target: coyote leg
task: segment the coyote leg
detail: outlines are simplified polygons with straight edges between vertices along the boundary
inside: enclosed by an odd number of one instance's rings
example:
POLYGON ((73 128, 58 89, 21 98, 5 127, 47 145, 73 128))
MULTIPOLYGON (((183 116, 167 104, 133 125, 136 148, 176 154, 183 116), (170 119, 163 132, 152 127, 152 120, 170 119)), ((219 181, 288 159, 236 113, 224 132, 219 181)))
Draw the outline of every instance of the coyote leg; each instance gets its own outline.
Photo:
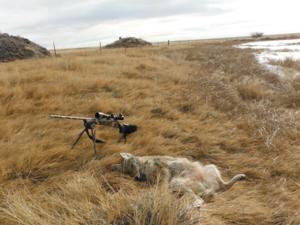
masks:
POLYGON ((244 174, 239 174, 235 176, 229 181, 227 182, 223 180, 219 170, 218 169, 215 165, 211 164, 212 165, 206 165, 204 168, 205 172, 207 175, 207 176, 212 178, 216 181, 218 185, 214 187, 213 188, 215 192, 221 191, 225 191, 229 189, 238 181, 242 180, 246 178, 246 175, 244 174))
POLYGON ((220 179, 219 181, 221 185, 220 185, 222 190, 224 191, 230 189, 234 184, 235 183, 238 181, 246 179, 246 175, 244 174, 237 174, 239 175, 235 175, 230 181, 226 182, 221 178, 221 177, 220 175, 220 179))
POLYGON ((193 190, 186 185, 183 180, 179 179, 181 178, 177 179, 176 178, 172 180, 170 184, 172 190, 176 192, 181 193, 190 197, 193 199, 193 203, 191 208, 200 208, 202 207, 204 202, 202 198, 198 195, 193 192, 193 190))

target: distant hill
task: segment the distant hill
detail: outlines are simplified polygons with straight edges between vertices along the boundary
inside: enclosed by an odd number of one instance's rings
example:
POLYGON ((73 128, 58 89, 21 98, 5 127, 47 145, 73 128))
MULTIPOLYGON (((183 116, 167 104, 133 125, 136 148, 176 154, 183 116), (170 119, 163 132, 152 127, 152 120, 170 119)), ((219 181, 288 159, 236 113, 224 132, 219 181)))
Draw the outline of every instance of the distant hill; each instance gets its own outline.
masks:
POLYGON ((119 48, 126 47, 124 48, 134 47, 138 47, 149 46, 153 45, 151 43, 146 41, 142 39, 132 37, 129 37, 125 38, 118 38, 120 39, 110 44, 105 46, 105 48, 119 48))
POLYGON ((42 47, 31 41, 25 38, 3 34, 0 33, 0 62, 4 62, 11 61, 19 59, 24 59, 42 57, 50 55, 50 53, 47 49, 42 47))

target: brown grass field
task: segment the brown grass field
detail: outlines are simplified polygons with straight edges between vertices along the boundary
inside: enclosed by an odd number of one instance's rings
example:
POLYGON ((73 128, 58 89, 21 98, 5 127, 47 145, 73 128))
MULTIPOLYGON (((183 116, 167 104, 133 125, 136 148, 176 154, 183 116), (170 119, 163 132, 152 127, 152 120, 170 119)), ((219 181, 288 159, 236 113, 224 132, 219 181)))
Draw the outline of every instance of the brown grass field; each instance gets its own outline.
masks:
POLYGON ((94 49, 77 51, 61 52, 59 57, 0 63, 0 224, 47 225, 67 224, 162 225, 181 225, 198 224, 223 225, 227 224, 300 225, 300 79, 280 78, 263 69, 256 61, 251 51, 233 48, 234 40, 191 43, 187 45, 161 46, 136 49, 103 50, 101 55, 94 49), (244 173, 249 177, 226 192, 218 194, 200 210, 186 210, 190 203, 188 199, 175 197, 164 185, 151 185, 135 182, 132 178, 111 171, 109 166, 121 160, 118 152, 129 152, 139 155, 162 155, 181 156, 207 163, 217 164, 226 179, 238 173, 244 173), (49 114, 92 116, 98 111, 126 114, 126 122, 139 125, 140 129, 129 137, 127 144, 117 143, 118 131, 111 128, 99 127, 97 133, 108 142, 97 146, 100 159, 94 159, 90 140, 84 136, 74 150, 70 150, 70 146, 83 125, 78 121, 48 119, 49 114))
POLYGON ((284 60, 276 60, 271 61, 271 64, 276 65, 278 65, 282 67, 290 69, 294 69, 295 71, 300 72, 300 61, 295 60, 291 58, 288 58, 284 60))

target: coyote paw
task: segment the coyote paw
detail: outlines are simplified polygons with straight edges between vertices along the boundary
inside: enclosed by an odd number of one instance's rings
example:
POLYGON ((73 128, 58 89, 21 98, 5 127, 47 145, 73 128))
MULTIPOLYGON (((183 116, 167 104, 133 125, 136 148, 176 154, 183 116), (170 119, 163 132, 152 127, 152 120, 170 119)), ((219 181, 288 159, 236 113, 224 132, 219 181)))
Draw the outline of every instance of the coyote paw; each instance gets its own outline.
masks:
POLYGON ((240 174, 239 176, 239 180, 244 180, 248 177, 244 174, 240 174))
POLYGON ((204 201, 202 199, 198 199, 194 201, 192 205, 192 208, 199 208, 203 207, 204 201))

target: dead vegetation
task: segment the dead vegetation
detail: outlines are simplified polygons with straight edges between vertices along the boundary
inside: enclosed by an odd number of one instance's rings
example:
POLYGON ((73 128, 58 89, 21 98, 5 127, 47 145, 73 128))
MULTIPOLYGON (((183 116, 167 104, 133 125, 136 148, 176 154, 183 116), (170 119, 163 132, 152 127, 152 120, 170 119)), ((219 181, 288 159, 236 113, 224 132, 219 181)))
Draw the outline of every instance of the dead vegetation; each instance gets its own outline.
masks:
POLYGON ((300 73, 300 61, 298 60, 296 60, 291 58, 287 58, 284 60, 274 60, 269 63, 275 65, 279 65, 281 66, 289 69, 293 69, 300 73))
POLYGON ((198 223, 199 219, 199 215, 193 215, 193 210, 187 210, 189 207, 188 199, 178 199, 165 187, 159 188, 156 186, 148 189, 148 191, 143 193, 138 193, 130 191, 130 185, 126 188, 126 180, 121 180, 124 184, 121 190, 116 190, 109 185, 105 177, 99 178, 89 172, 84 172, 64 177, 59 184, 54 185, 55 191, 47 189, 40 193, 33 194, 28 190, 11 190, 5 195, 6 207, 2 211, 5 215, 3 219, 7 223, 13 223, 26 225, 45 224, 111 224, 115 225, 134 224, 143 224, 148 225, 152 224, 171 225, 190 225, 198 223))
POLYGON ((281 79, 262 68, 256 61, 250 51, 232 48, 232 43, 200 43, 190 46, 179 46, 121 50, 103 50, 101 55, 92 50, 84 52, 61 53, 61 57, 0 64, 0 153, 0 182, 1 186, 0 223, 7 224, 169 224, 299 224, 300 188, 299 146, 300 142, 298 101, 299 79, 293 80, 281 79), (163 155, 182 156, 208 163, 215 163, 227 178, 236 173, 246 173, 248 180, 217 196, 200 211, 186 211, 189 200, 172 195, 164 186, 149 186, 134 181, 129 177, 111 172, 110 166, 120 160, 118 152, 131 152, 137 155, 163 155), (99 129, 98 134, 109 142, 97 147, 101 160, 94 160, 89 140, 84 138, 73 151, 69 150, 70 144, 79 131, 82 124, 74 122, 49 120, 48 115, 52 113, 71 115, 92 115, 97 111, 124 113, 127 120, 140 126, 140 130, 132 136, 127 144, 116 143, 117 135, 113 129, 99 129))

